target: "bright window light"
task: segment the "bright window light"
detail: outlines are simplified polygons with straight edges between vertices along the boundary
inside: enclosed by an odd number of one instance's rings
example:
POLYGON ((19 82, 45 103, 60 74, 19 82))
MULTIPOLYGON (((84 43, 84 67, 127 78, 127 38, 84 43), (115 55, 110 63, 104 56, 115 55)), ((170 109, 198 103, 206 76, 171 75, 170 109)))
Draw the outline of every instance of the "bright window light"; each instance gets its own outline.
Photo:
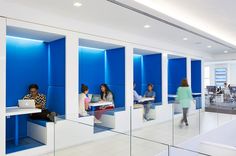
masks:
POLYGON ((186 10, 182 9, 180 9, 177 7, 168 3, 171 1, 163 0, 133 0, 135 1, 150 8, 168 16, 177 20, 188 25, 198 29, 205 32, 206 33, 221 39, 227 42, 236 46, 236 41, 234 37, 235 36, 230 36, 224 33, 224 31, 220 31, 220 30, 213 26, 211 26, 206 22, 205 22, 200 18, 197 15, 196 17, 187 13, 186 10))
POLYGON ((11 38, 23 40, 27 40, 30 41, 43 43, 44 41, 43 40, 39 40, 26 38, 19 37, 11 36, 7 35, 7 38, 11 38))
POLYGON ((186 37, 184 37, 183 40, 186 41, 189 39, 186 37))

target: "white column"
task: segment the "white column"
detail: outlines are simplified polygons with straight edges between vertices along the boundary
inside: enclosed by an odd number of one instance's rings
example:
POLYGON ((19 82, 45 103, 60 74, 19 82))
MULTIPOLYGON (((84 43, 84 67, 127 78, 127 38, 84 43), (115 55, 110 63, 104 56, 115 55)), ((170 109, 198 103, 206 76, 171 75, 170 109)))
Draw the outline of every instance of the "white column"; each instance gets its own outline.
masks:
POLYGON ((162 53, 162 103, 164 104, 168 104, 168 57, 167 53, 162 53))
POLYGON ((205 109, 205 94, 204 79, 205 75, 204 68, 205 64, 204 66, 205 62, 204 60, 201 60, 201 84, 202 98, 202 109, 205 109))
POLYGON ((4 18, 0 18, 0 76, 1 74, 0 83, 0 155, 3 156, 5 155, 5 151, 6 133, 6 126, 5 128, 6 122, 5 114, 6 112, 6 19, 4 18))
POLYGON ((133 107, 133 80, 134 82, 133 74, 134 70, 133 72, 133 48, 130 46, 126 46, 125 49, 125 104, 126 110, 129 110, 132 105, 133 107))
POLYGON ((187 78, 190 88, 191 86, 191 63, 192 59, 188 57, 186 63, 187 74, 187 78))
POLYGON ((78 104, 78 73, 79 69, 78 62, 78 43, 79 39, 77 34, 71 32, 66 35, 66 108, 66 116, 74 119, 78 118, 79 109, 78 104))

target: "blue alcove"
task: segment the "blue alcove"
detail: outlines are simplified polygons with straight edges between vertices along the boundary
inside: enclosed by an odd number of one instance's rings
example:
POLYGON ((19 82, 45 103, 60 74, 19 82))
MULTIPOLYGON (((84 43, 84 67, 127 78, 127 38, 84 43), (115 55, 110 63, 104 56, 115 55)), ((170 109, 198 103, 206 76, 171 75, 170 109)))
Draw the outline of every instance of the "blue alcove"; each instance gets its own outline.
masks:
POLYGON ((134 60, 133 58, 134 66, 134 81, 136 85, 136 87, 135 89, 139 95, 144 95, 146 90, 147 90, 147 85, 150 83, 154 85, 154 90, 156 93, 156 97, 155 102, 159 104, 160 105, 162 101, 162 58, 161 54, 156 54, 153 52, 151 52, 155 54, 149 54, 151 53, 144 50, 134 49, 134 60))
MULTIPOLYGON (((196 93, 201 93, 202 91, 202 70, 201 72, 202 68, 202 61, 200 60, 192 60, 191 63, 191 85, 193 94, 196 93)), ((196 101, 196 107, 197 109, 201 109, 202 107, 201 99, 201 95, 194 95, 194 97, 196 101)))
MULTIPOLYGON (((65 38, 61 36, 59 37, 55 35, 51 39, 50 41, 44 39, 43 41, 44 35, 49 36, 49 33, 37 35, 37 37, 41 37, 43 40, 34 39, 34 34, 31 35, 33 39, 19 36, 18 35, 14 36, 10 32, 11 36, 6 36, 6 103, 6 107, 17 106, 18 100, 23 98, 28 92, 28 86, 33 83, 39 84, 39 92, 46 95, 47 101, 46 106, 50 111, 54 111, 61 115, 65 115, 65 38)), ((32 145, 27 145, 21 146, 21 139, 27 137, 27 122, 29 119, 28 115, 20 115, 19 118, 19 130, 20 144, 16 147, 8 143, 14 139, 15 125, 15 121, 14 117, 6 118, 6 136, 7 144, 6 149, 7 153, 10 153, 29 148, 32 148, 35 144, 40 145, 36 140, 31 142, 37 142, 32 145)), ((34 31, 28 31, 32 33, 34 31)))
MULTIPOLYGON (((186 58, 182 58, 174 56, 169 56, 168 59, 168 95, 176 95, 177 91, 177 89, 180 85, 182 80, 186 78, 187 77, 187 73, 186 58)), ((174 98, 168 98, 168 100, 169 102, 174 100, 174 98)))
MULTIPOLYGON (((87 44, 83 46, 83 41, 80 41, 79 54, 79 94, 80 92, 81 84, 86 84, 89 88, 89 94, 100 94, 100 84, 106 83, 109 87, 113 94, 114 98, 115 108, 125 108, 125 48, 120 46, 109 46, 109 44, 98 42, 92 41, 87 44)), ((85 42, 88 43, 88 41, 85 42)))

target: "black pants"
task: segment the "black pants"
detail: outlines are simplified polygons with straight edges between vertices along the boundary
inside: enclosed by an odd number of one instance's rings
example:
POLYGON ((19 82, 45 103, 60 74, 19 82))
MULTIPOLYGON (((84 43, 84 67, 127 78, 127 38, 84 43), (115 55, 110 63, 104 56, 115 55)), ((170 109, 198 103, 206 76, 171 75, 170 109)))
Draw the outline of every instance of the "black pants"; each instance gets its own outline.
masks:
POLYGON ((45 109, 44 110, 43 109, 41 113, 35 113, 30 115, 30 118, 34 120, 43 120, 50 121, 50 118, 49 120, 48 116, 51 112, 49 110, 45 109))
POLYGON ((183 117, 181 121, 181 123, 185 122, 185 124, 188 124, 187 116, 188 112, 188 108, 183 108, 183 117))

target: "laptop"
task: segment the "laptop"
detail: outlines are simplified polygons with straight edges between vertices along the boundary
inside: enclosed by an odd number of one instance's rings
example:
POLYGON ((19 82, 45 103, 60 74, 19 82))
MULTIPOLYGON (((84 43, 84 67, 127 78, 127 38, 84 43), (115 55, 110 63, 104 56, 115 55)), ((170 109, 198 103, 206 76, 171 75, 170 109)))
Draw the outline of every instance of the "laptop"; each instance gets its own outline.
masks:
POLYGON ((91 100, 93 95, 94 94, 88 94, 88 98, 91 100))
POLYGON ((35 108, 35 101, 33 100, 18 100, 18 104, 19 108, 24 109, 31 109, 35 108))
POLYGON ((91 99, 91 103, 96 103, 100 101, 101 99, 100 95, 98 94, 93 94, 91 99))

